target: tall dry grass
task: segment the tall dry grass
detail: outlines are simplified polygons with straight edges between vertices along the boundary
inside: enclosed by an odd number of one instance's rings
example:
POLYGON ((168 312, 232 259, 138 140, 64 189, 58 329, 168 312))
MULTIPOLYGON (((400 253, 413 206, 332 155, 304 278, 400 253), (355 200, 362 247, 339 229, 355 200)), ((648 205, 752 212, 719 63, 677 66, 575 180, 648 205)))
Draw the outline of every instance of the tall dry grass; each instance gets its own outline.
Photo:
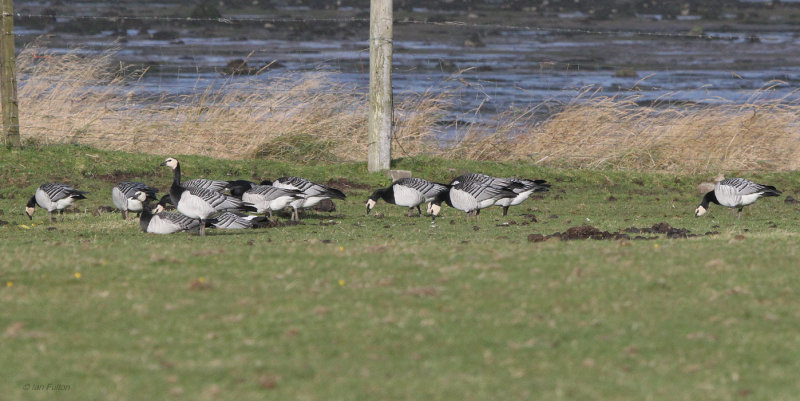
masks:
POLYGON ((591 88, 577 94, 573 100, 548 118, 537 122, 532 110, 508 112, 495 125, 501 129, 486 130, 484 126, 470 127, 460 143, 450 149, 450 154, 497 160, 525 160, 531 163, 586 168, 613 168, 687 172, 741 170, 800 170, 800 106, 796 92, 782 99, 763 100, 763 95, 771 91, 769 87, 755 92, 749 101, 743 104, 670 105, 641 106, 635 96, 624 98, 599 96, 591 88))
MULTIPOLYGON (((36 47, 27 47, 18 58, 20 118, 23 138, 45 143, 80 143, 107 149, 158 154, 196 154, 227 158, 267 157, 308 162, 330 162, 364 160, 367 149, 366 94, 350 86, 338 83, 324 73, 290 74, 269 80, 255 78, 235 80, 222 75, 216 82, 187 95, 153 98, 142 91, 142 85, 137 85, 147 72, 125 68, 115 63, 115 51, 110 51, 88 57, 75 52, 57 55, 36 47)), ((446 106, 446 96, 422 93, 396 105, 396 115, 402 117, 393 140, 397 157, 416 155, 435 148, 436 120, 446 106)))
MULTIPOLYGON (((113 51, 86 57, 76 52, 57 55, 31 45, 18 57, 20 121, 23 138, 43 143, 80 143, 108 149, 159 154, 197 154, 228 158, 264 157, 305 162, 361 161, 366 159, 366 94, 320 73, 285 75, 280 78, 236 80, 221 76, 218 82, 188 95, 152 97, 143 93, 139 81, 147 72, 119 66, 113 51)), ((771 88, 756 92, 747 104, 654 107, 638 105, 636 96, 627 98, 600 96, 590 88, 576 94, 573 100, 543 120, 534 109, 508 111, 491 120, 460 127, 442 127, 437 123, 452 105, 448 93, 419 93, 396 105, 393 157, 424 155, 494 161, 522 160, 538 164, 592 168, 605 167, 691 172, 753 169, 772 170, 795 170, 800 168, 800 104, 786 99, 764 101, 759 97, 771 88), (444 146, 436 140, 443 129, 456 130, 459 139, 444 146)))

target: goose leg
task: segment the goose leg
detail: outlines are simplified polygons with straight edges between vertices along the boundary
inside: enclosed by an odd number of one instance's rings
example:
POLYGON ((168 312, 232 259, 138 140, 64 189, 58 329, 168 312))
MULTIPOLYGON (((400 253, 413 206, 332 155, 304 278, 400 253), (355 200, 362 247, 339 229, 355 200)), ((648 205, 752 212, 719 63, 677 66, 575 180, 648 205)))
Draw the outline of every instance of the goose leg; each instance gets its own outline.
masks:
POLYGON ((507 212, 509 208, 509 206, 503 206, 503 217, 506 217, 507 216, 507 212))
POLYGON ((273 222, 272 210, 268 208, 267 211, 267 216, 270 222, 273 222))
POLYGON ((54 218, 51 211, 48 211, 48 214, 50 223, 53 223, 54 222, 54 218))
POLYGON ((740 220, 742 209, 743 211, 743 208, 739 208, 738 211, 737 216, 737 220, 740 220))
POLYGON ((128 214, 127 210, 123 210, 122 213, 122 218, 123 220, 127 220, 128 214))
POLYGON ((421 210, 420 205, 417 205, 416 207, 418 211, 418 217, 422 215, 422 214, 421 210))
POLYGON ((200 230, 199 235, 201 236, 205 236, 205 221, 204 219, 200 219, 200 230))

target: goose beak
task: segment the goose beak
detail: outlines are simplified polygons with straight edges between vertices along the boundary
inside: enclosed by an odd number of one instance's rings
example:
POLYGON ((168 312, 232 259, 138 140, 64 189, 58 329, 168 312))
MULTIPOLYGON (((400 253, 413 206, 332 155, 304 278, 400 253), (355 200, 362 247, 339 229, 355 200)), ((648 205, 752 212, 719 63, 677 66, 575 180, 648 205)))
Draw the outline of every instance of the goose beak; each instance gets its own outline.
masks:
POLYGON ((158 166, 166 166, 167 164, 167 162, 165 161, 159 164, 161 165, 158 166))

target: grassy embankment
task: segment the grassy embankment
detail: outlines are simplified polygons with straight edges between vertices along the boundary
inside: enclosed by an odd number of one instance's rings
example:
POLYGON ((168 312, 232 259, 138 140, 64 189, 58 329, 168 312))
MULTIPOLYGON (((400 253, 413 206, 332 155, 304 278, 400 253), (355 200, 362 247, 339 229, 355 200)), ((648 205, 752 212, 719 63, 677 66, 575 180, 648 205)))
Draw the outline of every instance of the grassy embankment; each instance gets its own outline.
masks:
MULTIPOLYGON (((736 221, 727 210, 712 206, 710 217, 694 218, 692 213, 699 200, 695 185, 706 176, 543 168, 524 164, 413 158, 399 160, 396 167, 412 169, 418 176, 444 181, 463 171, 542 178, 554 183, 552 192, 513 209, 506 220, 497 208, 484 211, 481 222, 467 222, 450 208, 434 227, 427 218, 406 218, 404 209, 380 203, 371 217, 364 214, 364 201, 370 189, 388 184, 384 176, 367 174, 362 163, 308 166, 261 160, 226 160, 195 156, 182 157, 186 177, 265 178, 294 173, 338 185, 350 196, 332 214, 307 215, 303 225, 239 232, 211 232, 205 239, 188 233, 166 236, 143 235, 134 220, 122 221, 118 213, 93 214, 98 206, 110 205, 110 188, 118 179, 142 180, 165 190, 172 177, 158 156, 107 151, 63 144, 1 152, 0 219, 10 222, 0 228, 0 300, 0 327, 4 399, 280 399, 536 399, 791 400, 797 395, 799 287, 796 262, 800 253, 798 207, 775 198, 761 200, 736 221), (718 235, 686 239, 527 242, 528 234, 553 232, 586 223, 611 232, 626 227, 648 227, 660 221, 698 233, 720 231, 718 235), (24 204, 38 183, 64 180, 92 193, 79 204, 80 210, 51 225, 39 209, 32 223, 22 214, 24 204), (56 395, 23 387, 47 383, 71 385, 71 390, 56 395)), ((796 172, 751 175, 796 197, 800 179, 796 172)))

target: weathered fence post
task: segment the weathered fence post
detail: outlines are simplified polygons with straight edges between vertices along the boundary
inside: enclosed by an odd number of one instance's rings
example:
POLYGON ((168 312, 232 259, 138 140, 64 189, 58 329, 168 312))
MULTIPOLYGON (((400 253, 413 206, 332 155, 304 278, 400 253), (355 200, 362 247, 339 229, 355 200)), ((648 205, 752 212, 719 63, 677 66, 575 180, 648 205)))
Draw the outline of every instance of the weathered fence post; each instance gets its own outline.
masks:
POLYGON ((392 0, 371 0, 370 25, 370 73, 369 96, 368 141, 368 171, 373 172, 390 169, 393 108, 392 89, 392 53, 393 49, 392 36, 392 0))
POLYGON ((13 19, 13 0, 2 0, 2 35, 0 38, 0 87, 2 107, 2 122, 6 146, 20 148, 20 136, 18 110, 15 58, 14 32, 13 19))

